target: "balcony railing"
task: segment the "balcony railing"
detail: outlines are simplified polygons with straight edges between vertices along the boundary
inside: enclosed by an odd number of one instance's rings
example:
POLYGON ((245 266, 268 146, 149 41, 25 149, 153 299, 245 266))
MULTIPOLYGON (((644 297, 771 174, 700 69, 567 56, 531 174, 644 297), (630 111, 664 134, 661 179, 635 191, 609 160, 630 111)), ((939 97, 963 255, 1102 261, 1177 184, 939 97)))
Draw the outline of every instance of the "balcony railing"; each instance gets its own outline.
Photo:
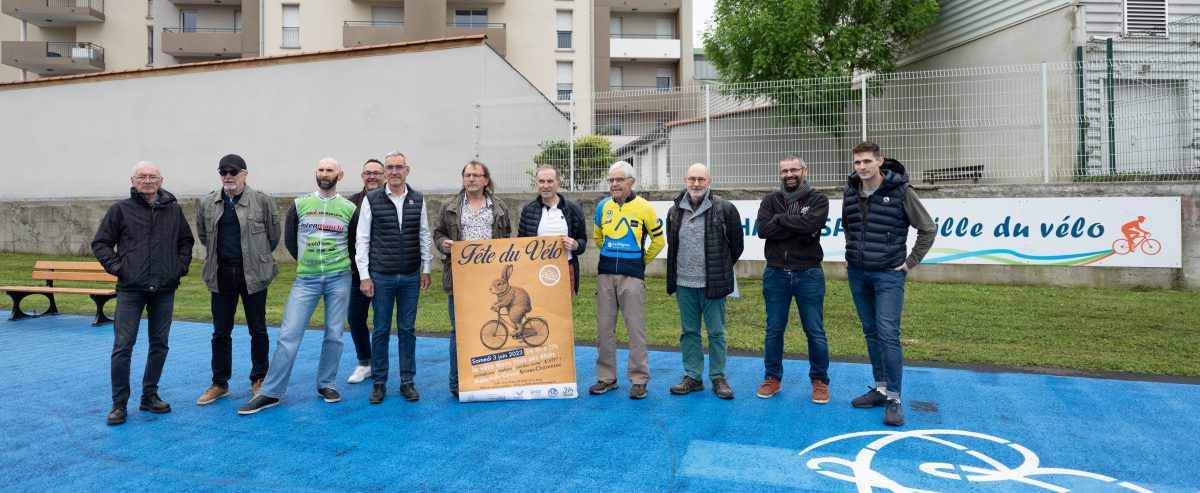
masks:
POLYGON ((87 59, 100 64, 104 64, 104 49, 98 45, 88 42, 46 42, 46 56, 49 58, 62 57, 66 58, 87 59))
POLYGON ((282 27, 282 39, 281 48, 300 48, 300 42, 299 27, 282 27))
POLYGON ((187 27, 180 27, 176 28, 163 28, 164 33, 241 33, 243 29, 237 28, 209 28, 187 27))
POLYGON ((447 27, 476 28, 506 28, 506 23, 477 22, 447 22, 447 27))
POLYGON ((678 37, 672 34, 631 34, 623 33, 621 34, 610 34, 610 39, 677 39, 678 37))
POLYGON ((95 10, 103 12, 104 4, 104 0, 46 0, 46 7, 76 7, 81 8, 86 7, 95 10))
POLYGON ((569 83, 557 83, 557 100, 562 101, 568 101, 571 99, 571 95, 573 91, 573 84, 569 83))
POLYGON ((344 21, 344 26, 357 27, 401 27, 405 26, 405 22, 400 21, 344 21))

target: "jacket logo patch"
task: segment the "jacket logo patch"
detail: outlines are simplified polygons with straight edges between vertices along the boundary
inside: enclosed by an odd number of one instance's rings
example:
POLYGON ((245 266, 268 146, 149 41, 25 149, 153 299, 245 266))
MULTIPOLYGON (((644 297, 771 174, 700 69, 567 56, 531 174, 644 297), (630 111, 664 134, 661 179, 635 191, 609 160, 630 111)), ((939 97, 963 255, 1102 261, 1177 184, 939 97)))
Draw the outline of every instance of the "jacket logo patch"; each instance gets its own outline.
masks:
POLYGON ((884 197, 883 199, 883 203, 886 204, 890 203, 890 197, 884 197))
POLYGON ((613 214, 613 211, 611 210, 606 210, 605 213, 605 217, 607 218, 611 218, 613 214))
POLYGON ((804 214, 806 214, 810 207, 809 206, 805 206, 800 209, 800 213, 803 215, 804 214))
POLYGON ((635 228, 639 227, 639 221, 637 220, 630 220, 631 228, 635 228))

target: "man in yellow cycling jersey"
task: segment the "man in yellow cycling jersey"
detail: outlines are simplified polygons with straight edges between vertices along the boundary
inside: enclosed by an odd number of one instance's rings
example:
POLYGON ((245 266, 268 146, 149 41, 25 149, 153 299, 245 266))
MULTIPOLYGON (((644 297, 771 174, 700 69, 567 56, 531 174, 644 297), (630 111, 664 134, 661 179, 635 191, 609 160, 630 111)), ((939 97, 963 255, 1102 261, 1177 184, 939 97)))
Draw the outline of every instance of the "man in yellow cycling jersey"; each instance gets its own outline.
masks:
POLYGON ((601 200, 597 206, 594 219, 594 241, 600 249, 597 282, 597 382, 588 389, 591 394, 602 394, 618 388, 615 370, 616 347, 615 330, 618 311, 622 313, 629 336, 629 353, 626 373, 632 385, 629 395, 631 399, 641 399, 646 396, 649 377, 644 310, 644 268, 664 247, 662 223, 650 203, 632 191, 636 181, 634 168, 623 160, 611 165, 607 181, 610 188, 611 197, 601 200))

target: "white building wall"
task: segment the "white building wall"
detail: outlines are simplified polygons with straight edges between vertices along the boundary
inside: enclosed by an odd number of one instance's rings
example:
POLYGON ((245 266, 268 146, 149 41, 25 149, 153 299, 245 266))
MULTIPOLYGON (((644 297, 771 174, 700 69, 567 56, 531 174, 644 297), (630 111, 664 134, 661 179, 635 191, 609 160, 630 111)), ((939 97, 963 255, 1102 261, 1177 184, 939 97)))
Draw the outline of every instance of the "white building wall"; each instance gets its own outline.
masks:
MULTIPOLYGON (((223 154, 238 153, 248 160, 250 186, 274 193, 297 193, 311 190, 316 161, 330 155, 352 170, 370 157, 379 158, 392 149, 404 152, 413 168, 409 181, 422 191, 457 190, 461 184, 458 170, 473 156, 475 103, 486 95, 532 97, 536 90, 487 46, 474 47, 172 75, 0 90, 0 165, 5 169, 54 169, 56 173, 18 173, 0 183, 0 197, 8 199, 122 196, 127 192, 129 171, 138 160, 153 160, 161 165, 167 190, 184 197, 204 194, 218 186, 215 165, 223 154), (69 127, 60 123, 63 114, 73 115, 69 127)), ((343 191, 362 187, 355 173, 349 173, 343 191)))

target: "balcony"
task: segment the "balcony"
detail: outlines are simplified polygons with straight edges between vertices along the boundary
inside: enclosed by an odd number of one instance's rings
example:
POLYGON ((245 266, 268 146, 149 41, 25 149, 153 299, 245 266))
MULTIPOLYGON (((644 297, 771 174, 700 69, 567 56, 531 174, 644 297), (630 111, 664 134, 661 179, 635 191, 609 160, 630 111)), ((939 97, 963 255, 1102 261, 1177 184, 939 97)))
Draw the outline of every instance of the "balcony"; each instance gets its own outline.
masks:
POLYGON ((697 97, 695 91, 681 92, 678 87, 667 87, 622 85, 609 87, 610 92, 596 94, 592 101, 596 113, 628 113, 651 112, 668 112, 673 115, 681 111, 696 107, 697 97))
POLYGON ((610 51, 609 55, 612 61, 679 61, 681 54, 681 41, 673 35, 641 34, 610 35, 610 51))
POLYGON ((405 34, 405 27, 403 22, 363 21, 344 21, 343 34, 343 47, 349 47, 393 43, 406 41, 405 34))
POLYGON ((242 7, 242 0, 170 0, 173 4, 181 6, 199 6, 210 5, 221 6, 242 7))
POLYGON ((385 6, 400 7, 404 6, 404 0, 352 0, 353 2, 360 3, 368 3, 377 6, 385 6))
POLYGON ((230 58, 236 58, 241 56, 243 52, 242 43, 242 30, 233 28, 187 28, 163 28, 162 39, 162 53, 177 57, 230 58))
POLYGON ((64 27, 73 26, 81 22, 104 22, 104 0, 1 0, 0 7, 3 13, 40 27, 64 27))
POLYGON ((68 75, 103 71, 105 67, 103 47, 86 42, 77 42, 5 41, 0 44, 0 56, 3 64, 36 73, 41 76, 68 75))
POLYGON ((447 37, 463 36, 483 34, 487 36, 486 42, 502 56, 506 54, 506 25, 503 23, 490 23, 478 22, 456 23, 451 22, 447 24, 446 33, 447 37))

